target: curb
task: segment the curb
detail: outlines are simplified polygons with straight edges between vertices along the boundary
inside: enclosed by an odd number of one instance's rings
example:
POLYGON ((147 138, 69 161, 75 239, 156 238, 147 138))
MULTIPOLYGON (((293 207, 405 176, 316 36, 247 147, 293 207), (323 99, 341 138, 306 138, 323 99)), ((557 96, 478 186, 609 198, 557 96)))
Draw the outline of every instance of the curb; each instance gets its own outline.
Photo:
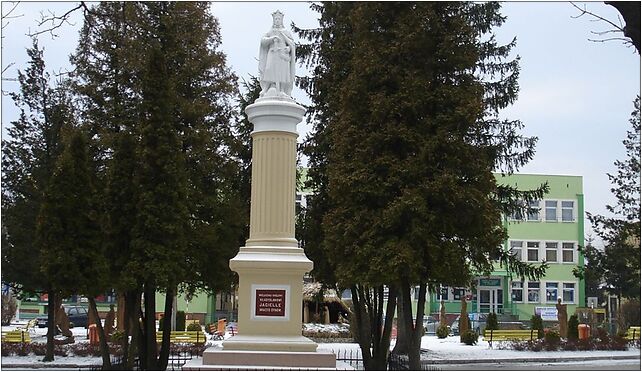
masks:
POLYGON ((457 364, 500 364, 523 363, 531 363, 535 362, 544 363, 575 362, 584 361, 607 360, 640 360, 640 355, 623 355, 619 356, 598 356, 578 357, 542 358, 524 358, 502 359, 477 359, 475 360, 469 359, 430 360, 422 360, 423 365, 457 364))

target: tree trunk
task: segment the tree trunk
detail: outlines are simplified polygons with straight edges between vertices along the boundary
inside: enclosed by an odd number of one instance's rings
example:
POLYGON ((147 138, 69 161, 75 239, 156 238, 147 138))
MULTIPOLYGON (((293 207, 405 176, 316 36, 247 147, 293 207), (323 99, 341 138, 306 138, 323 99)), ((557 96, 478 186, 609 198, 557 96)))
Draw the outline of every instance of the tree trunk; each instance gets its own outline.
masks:
MULTIPOLYGON (((395 346, 392 353, 398 355, 407 355, 409 345, 408 334, 406 331, 407 327, 403 326, 406 322, 404 309, 405 305, 403 300, 403 296, 399 296, 397 303, 397 338, 395 346)), ((405 290, 400 287, 400 294, 405 290)))
MULTIPOLYGON (((163 333, 161 347, 159 357, 157 370, 164 371, 167 367, 169 357, 170 341, 170 337, 172 329, 166 323, 163 329, 163 333)), ((175 294, 175 287, 170 286, 167 291, 165 299, 164 318, 165 320, 170 319, 171 315, 173 311, 173 304, 176 297, 175 294)))
POLYGON ((383 294, 383 286, 379 286, 374 290, 363 286, 358 285, 351 287, 355 312, 354 312, 358 337, 358 342, 362 352, 365 370, 386 370, 389 347, 397 296, 396 289, 393 285, 389 287, 389 296, 385 313, 385 323, 381 324, 384 317, 383 294))
POLYGON ((124 326, 125 334, 123 338, 124 368, 126 370, 133 370, 135 358, 138 353, 138 345, 140 338, 140 325, 138 320, 140 312, 140 292, 136 290, 125 291, 124 297, 125 309, 125 321, 124 326), (131 335, 131 342, 129 342, 129 338, 131 335))
POLYGON ((47 315, 48 323, 47 341, 46 348, 46 353, 43 362, 47 362, 54 361, 54 338, 56 331, 56 326, 55 317, 56 309, 55 294, 53 290, 49 290, 48 292, 48 317, 47 315))
MULTIPOLYGON (((146 282, 144 290, 145 311, 144 314, 144 334, 146 353, 146 366, 145 364, 146 369, 155 369, 157 366, 157 354, 156 331, 156 322, 155 299, 156 287, 150 282, 146 282)), ((168 328, 166 325, 164 329, 168 328)))
POLYGON ((97 320, 95 324, 98 332, 100 346, 103 363, 102 370, 111 370, 111 365, 109 348, 104 331, 101 320, 98 313, 95 298, 89 296, 89 310, 93 315, 94 319, 97 320))
POLYGON ((417 312, 413 325, 412 305, 411 307, 412 301, 410 294, 410 285, 408 281, 403 280, 401 285, 400 294, 400 301, 404 301, 404 318, 408 320, 404 323, 405 331, 408 335, 408 348, 407 353, 409 361, 409 370, 421 370, 420 350, 421 344, 421 338, 424 332, 423 325, 423 321, 426 290, 426 285, 422 284, 419 292, 417 308, 417 312))

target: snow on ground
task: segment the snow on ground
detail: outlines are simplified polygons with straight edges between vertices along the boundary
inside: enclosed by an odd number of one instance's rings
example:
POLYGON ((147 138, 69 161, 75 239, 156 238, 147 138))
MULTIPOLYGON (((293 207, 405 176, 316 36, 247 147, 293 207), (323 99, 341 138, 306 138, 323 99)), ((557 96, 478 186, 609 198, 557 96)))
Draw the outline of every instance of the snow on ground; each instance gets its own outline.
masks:
MULTIPOLYGON (((422 353, 422 357, 431 360, 486 360, 491 361, 500 360, 531 359, 538 358, 545 359, 595 357, 602 356, 606 358, 617 356, 640 356, 640 349, 632 348, 626 351, 545 351, 535 352, 529 351, 499 350, 496 345, 493 349, 489 348, 488 343, 480 337, 477 345, 469 346, 459 342, 459 336, 450 336, 445 339, 440 339, 431 335, 422 337, 421 347, 427 351, 422 353)), ((357 343, 319 343, 318 350, 332 351, 340 357, 351 354, 355 356, 361 353, 357 343)), ((55 364, 100 365, 102 360, 98 357, 82 357, 71 356, 67 357, 55 357, 55 364)), ((41 364, 41 356, 30 355, 23 357, 17 356, 3 357, 1 361, 2 365, 15 364, 41 364)), ((29 330, 33 342, 46 342, 46 328, 36 328, 29 330)), ((87 342, 87 330, 82 327, 76 327, 72 329, 76 342, 87 342)), ((217 340, 209 334, 207 345, 222 348, 222 340, 217 340)), ((19 323, 1 327, 3 332, 18 328, 24 328, 25 324, 19 323)), ((313 325, 306 325, 307 330, 328 330, 328 325, 313 325)), ((232 337, 231 333, 227 332, 224 339, 232 337)), ((391 348, 395 345, 393 340, 391 348)))
POLYGON ((632 348, 626 351, 608 351, 604 350, 590 351, 541 351, 537 352, 529 351, 503 350, 498 350, 495 342, 494 348, 490 348, 487 341, 480 337, 477 345, 470 346, 459 342, 459 336, 450 336, 445 339, 440 339, 435 336, 422 336, 421 348, 428 350, 423 358, 434 360, 466 360, 475 359, 479 360, 484 359, 493 360, 497 359, 540 358, 546 359, 553 358, 568 358, 591 357, 603 356, 607 357, 616 356, 640 356, 640 349, 632 348))
POLYGON ((350 329, 349 324, 337 323, 339 324, 330 324, 308 323, 303 323, 303 332, 327 332, 332 333, 349 332, 350 329))

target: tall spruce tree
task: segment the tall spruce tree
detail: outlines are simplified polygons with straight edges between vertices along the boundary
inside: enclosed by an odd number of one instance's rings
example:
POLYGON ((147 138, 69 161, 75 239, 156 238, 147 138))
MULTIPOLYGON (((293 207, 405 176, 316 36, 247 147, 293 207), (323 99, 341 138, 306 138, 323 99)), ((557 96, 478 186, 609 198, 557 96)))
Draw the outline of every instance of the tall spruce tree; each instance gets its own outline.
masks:
POLYGON ((481 38, 503 22, 498 3, 324 3, 311 6, 321 14, 319 30, 297 30, 312 43, 301 48, 299 55, 314 67, 314 75, 300 84, 312 96, 315 131, 307 141, 305 152, 310 156, 310 185, 317 193, 310 201, 310 215, 317 218, 316 240, 306 239, 306 252, 316 251, 311 256, 323 256, 335 270, 336 280, 343 286, 352 288, 357 331, 366 369, 385 369, 395 300, 405 302, 400 327, 405 327, 411 369, 419 369, 420 327, 412 327, 422 322, 427 285, 431 283, 469 285, 474 275, 491 273, 495 259, 519 275, 534 278, 542 275, 545 266, 536 267, 522 263, 500 248, 506 237, 501 214, 520 209, 519 199, 531 200, 541 198, 547 186, 524 192, 497 183, 492 171, 513 172, 532 158, 535 139, 520 136, 521 122, 498 119, 498 112, 516 99, 518 67, 517 60, 506 60, 514 43, 498 46, 493 37, 481 38), (410 304, 410 288, 419 285, 418 309, 414 318, 410 304), (385 296, 384 286, 389 289, 383 325, 385 296))

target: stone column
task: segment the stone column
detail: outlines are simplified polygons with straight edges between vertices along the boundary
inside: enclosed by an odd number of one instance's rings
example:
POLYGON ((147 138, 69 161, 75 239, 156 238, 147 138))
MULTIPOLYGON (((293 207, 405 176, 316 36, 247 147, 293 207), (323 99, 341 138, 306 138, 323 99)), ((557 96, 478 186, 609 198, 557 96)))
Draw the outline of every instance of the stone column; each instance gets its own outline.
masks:
POLYGON ((222 343, 225 350, 296 351, 307 352, 316 351, 317 344, 302 336, 302 293, 303 275, 312 269, 313 264, 305 255, 294 236, 296 172, 296 126, 302 119, 305 109, 291 100, 273 97, 259 99, 245 110, 250 121, 254 124, 251 202, 250 221, 250 236, 245 245, 230 262, 230 268, 239 274, 238 335, 222 343))

